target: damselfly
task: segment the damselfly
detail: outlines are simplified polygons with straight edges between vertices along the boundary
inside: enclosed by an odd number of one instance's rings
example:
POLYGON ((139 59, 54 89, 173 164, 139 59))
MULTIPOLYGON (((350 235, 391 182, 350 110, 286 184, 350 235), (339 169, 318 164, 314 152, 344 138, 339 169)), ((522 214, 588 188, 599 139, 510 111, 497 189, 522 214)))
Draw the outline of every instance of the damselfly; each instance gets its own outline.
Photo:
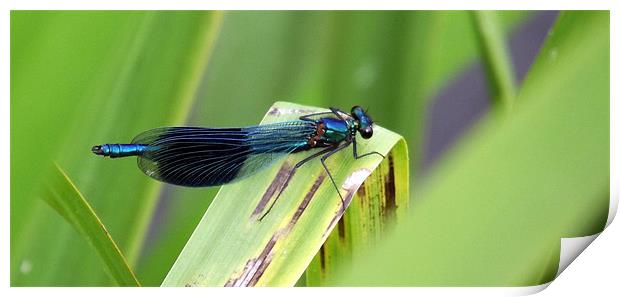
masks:
POLYGON ((256 173, 278 159, 292 153, 314 150, 317 151, 297 163, 289 173, 280 191, 265 213, 261 216, 261 220, 272 208, 296 170, 309 161, 318 157, 340 197, 344 212, 344 200, 333 177, 326 164, 326 160, 337 152, 353 144, 353 158, 357 159, 375 154, 384 158, 382 154, 375 151, 359 155, 357 151, 356 133, 366 140, 373 136, 373 122, 369 115, 359 106, 354 106, 349 114, 332 107, 329 111, 303 115, 297 120, 239 128, 169 127, 157 128, 142 133, 135 137, 130 144, 107 144, 92 146, 92 153, 113 158, 138 156, 138 166, 145 174, 160 181, 176 185, 191 187, 200 187, 217 186, 233 182, 256 173))

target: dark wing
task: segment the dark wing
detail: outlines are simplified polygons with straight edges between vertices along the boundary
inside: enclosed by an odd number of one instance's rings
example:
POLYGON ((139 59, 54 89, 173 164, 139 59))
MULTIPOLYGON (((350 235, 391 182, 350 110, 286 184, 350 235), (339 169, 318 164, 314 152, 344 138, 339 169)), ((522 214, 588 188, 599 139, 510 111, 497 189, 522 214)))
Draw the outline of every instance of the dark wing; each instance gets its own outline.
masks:
POLYGON ((172 184, 192 187, 215 186, 233 182, 237 180, 255 173, 266 167, 274 161, 294 151, 306 146, 307 140, 316 130, 315 123, 307 121, 292 121, 279 123, 241 128, 166 127, 147 131, 137 136, 131 143, 147 145, 145 151, 138 159, 138 166, 146 174, 158 180, 172 184))

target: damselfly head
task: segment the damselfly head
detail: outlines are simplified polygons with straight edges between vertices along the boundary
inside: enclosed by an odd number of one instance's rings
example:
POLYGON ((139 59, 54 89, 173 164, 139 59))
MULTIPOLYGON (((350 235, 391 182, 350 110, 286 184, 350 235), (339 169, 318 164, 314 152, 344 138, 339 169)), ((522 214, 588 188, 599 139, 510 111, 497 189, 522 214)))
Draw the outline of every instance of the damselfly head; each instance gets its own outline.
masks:
POLYGON ((359 106, 354 106, 351 110, 351 115, 356 121, 357 126, 357 130, 364 139, 368 139, 372 137, 373 133, 373 122, 369 115, 359 106))

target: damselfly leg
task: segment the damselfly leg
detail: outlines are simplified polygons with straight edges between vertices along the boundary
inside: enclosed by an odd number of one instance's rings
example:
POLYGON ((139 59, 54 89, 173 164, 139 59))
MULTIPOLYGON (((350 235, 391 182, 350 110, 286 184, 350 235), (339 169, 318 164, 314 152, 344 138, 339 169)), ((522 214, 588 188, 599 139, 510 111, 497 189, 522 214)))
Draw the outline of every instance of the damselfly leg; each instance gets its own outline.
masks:
POLYGON ((352 144, 353 144, 353 155, 356 160, 375 154, 385 158, 385 156, 380 153, 375 151, 359 155, 357 151, 357 144, 354 137, 349 141, 347 141, 340 145, 335 147, 329 147, 314 154, 298 162, 289 173, 279 192, 263 215, 259 219, 260 222, 272 209, 284 190, 285 190, 294 174, 302 165, 315 158, 321 156, 320 160, 330 180, 337 192, 341 201, 341 212, 344 213, 345 209, 345 201, 326 163, 326 160, 333 155, 352 144))
POLYGON ((304 164, 309 161, 328 152, 334 148, 330 147, 322 150, 305 158, 297 163, 289 173, 285 181, 282 185, 278 193, 269 207, 265 212, 258 220, 261 221, 271 210, 279 198, 286 187, 287 187, 290 180, 293 176, 296 171, 304 164))
POLYGON ((360 155, 358 155, 357 148, 357 143, 355 138, 354 137, 352 141, 353 145, 353 155, 356 160, 367 156, 375 154, 380 156, 385 159, 385 156, 382 154, 376 151, 371 152, 360 155))
POLYGON ((352 143, 348 141, 343 145, 342 145, 331 151, 327 153, 322 157, 321 158, 321 162, 330 179, 336 190, 340 198, 342 207, 342 213, 344 213, 345 209, 345 202, 336 183, 331 174, 325 162, 328 158, 337 152, 347 147, 352 143))

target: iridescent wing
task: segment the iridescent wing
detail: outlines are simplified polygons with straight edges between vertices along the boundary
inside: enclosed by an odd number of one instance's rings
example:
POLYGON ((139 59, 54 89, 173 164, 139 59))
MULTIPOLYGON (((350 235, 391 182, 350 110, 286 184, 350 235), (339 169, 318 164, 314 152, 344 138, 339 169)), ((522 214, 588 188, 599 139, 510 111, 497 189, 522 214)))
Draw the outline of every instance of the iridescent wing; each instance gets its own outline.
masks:
POLYGON ((278 159, 297 150, 304 148, 307 144, 307 139, 315 133, 316 127, 313 122, 299 120, 279 123, 239 128, 168 127, 149 130, 137 136, 131 143, 148 145, 144 152, 138 159, 138 166, 146 174, 158 180, 172 184, 192 187, 215 186, 233 182, 256 173, 278 159))

